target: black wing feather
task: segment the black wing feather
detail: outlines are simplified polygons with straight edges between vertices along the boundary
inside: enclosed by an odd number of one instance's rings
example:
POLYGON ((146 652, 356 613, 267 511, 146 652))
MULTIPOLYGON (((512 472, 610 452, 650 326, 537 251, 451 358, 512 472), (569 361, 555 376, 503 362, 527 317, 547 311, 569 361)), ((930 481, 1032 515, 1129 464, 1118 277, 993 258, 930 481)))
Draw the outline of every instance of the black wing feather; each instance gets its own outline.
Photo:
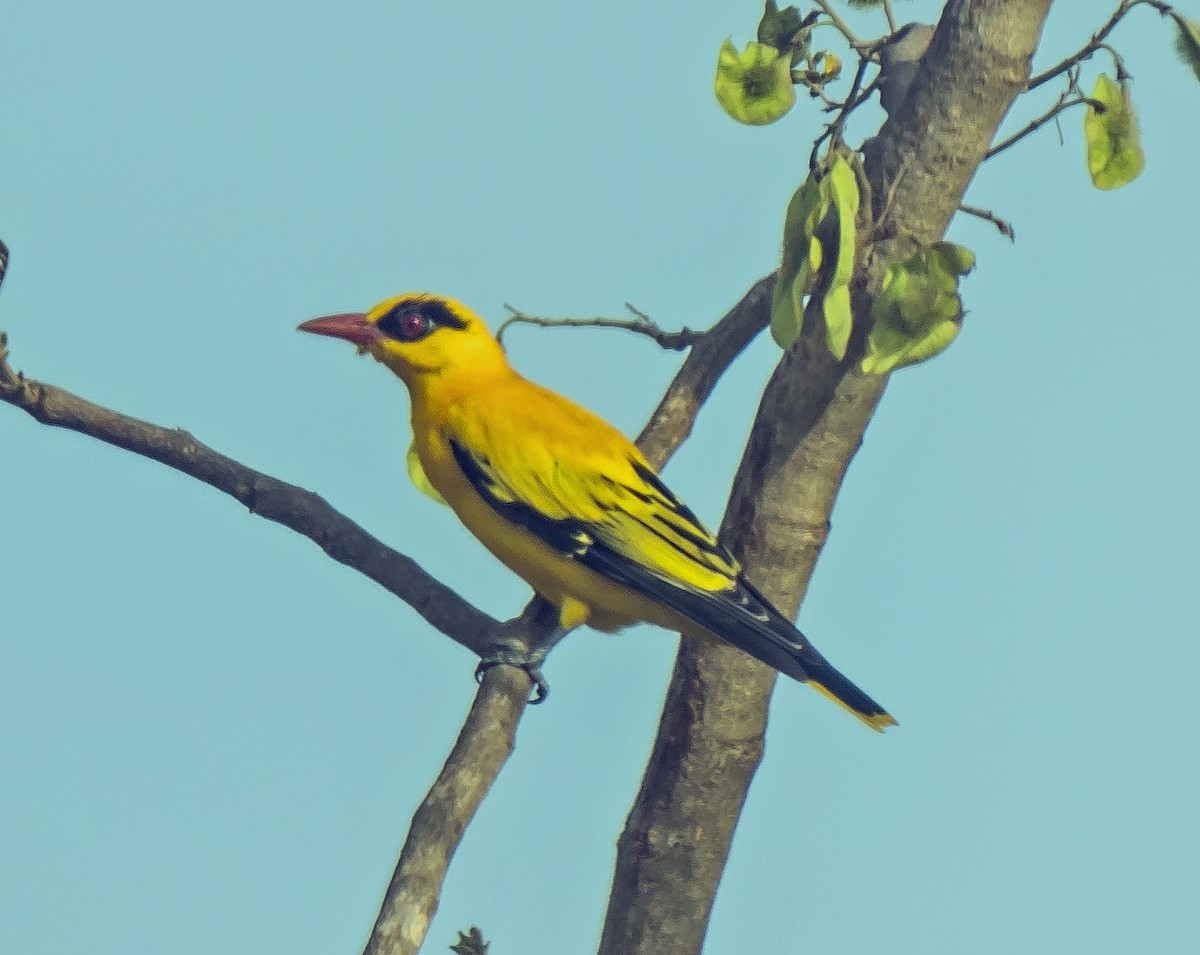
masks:
MULTIPOLYGON (((468 449, 451 439, 450 446, 460 469, 488 505, 517 526, 526 529, 556 551, 574 559, 600 575, 670 609, 778 671, 803 682, 814 681, 853 710, 872 718, 886 711, 825 660, 797 628, 740 574, 729 589, 711 591, 687 587, 650 569, 614 549, 584 521, 570 518, 554 519, 528 504, 499 495, 485 468, 468 449)), ((640 475, 668 499, 685 519, 698 523, 694 515, 671 494, 652 471, 640 475)))

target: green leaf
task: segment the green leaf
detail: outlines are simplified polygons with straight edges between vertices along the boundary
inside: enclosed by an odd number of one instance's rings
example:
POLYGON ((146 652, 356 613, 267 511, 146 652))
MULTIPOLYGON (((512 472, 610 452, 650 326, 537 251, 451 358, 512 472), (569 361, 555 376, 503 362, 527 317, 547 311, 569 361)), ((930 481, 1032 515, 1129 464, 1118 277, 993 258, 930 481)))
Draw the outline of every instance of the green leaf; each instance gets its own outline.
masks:
POLYGON ((1185 63, 1192 69, 1199 81, 1200 79, 1200 22, 1191 20, 1176 12, 1172 12, 1171 16, 1178 28, 1178 34, 1176 38, 1176 50, 1185 63))
POLYGON ((826 327, 827 344, 832 355, 839 361, 845 357, 852 326, 852 318, 848 285, 853 273, 856 255, 857 216, 859 205, 858 183, 853 168, 840 152, 834 159, 825 181, 831 201, 832 212, 836 214, 836 243, 831 243, 833 254, 825 256, 830 260, 828 282, 822 303, 826 327))
POLYGON ((803 311, 797 309, 794 303, 790 283, 784 283, 780 274, 777 278, 772 301, 770 328, 772 338, 780 348, 786 350, 799 338, 803 323, 803 311))
POLYGON ((838 219, 838 230, 836 263, 831 285, 843 285, 848 283, 852 275, 855 257, 856 221, 859 205, 858 183, 854 171, 843 155, 838 154, 834 160, 827 177, 829 195, 838 219))
POLYGON ((749 43, 744 51, 739 52, 730 39, 726 39, 720 50, 714 88, 717 100, 725 111, 734 119, 747 125, 765 125, 776 121, 788 112, 796 102, 796 92, 791 77, 791 55, 782 55, 774 47, 756 42, 749 43))
POLYGON ((974 254, 964 247, 945 241, 921 247, 907 260, 889 265, 886 270, 881 290, 872 307, 872 325, 862 366, 864 372, 882 375, 903 366, 926 360, 944 350, 957 335, 961 327, 962 309, 957 280, 974 266, 974 254))
POLYGON ((975 267, 976 257, 971 250, 963 246, 944 241, 940 241, 930 245, 930 252, 952 276, 962 276, 967 274, 975 267))
POLYGON ((786 350, 799 336, 803 321, 802 298, 810 289, 812 279, 821 263, 821 247, 813 238, 813 231, 828 207, 828 199, 823 193, 819 182, 810 176, 796 191, 789 203, 785 217, 781 265, 777 277, 772 300, 771 334, 778 345, 786 350))
POLYGON ((848 284, 829 288, 822 301, 822 309, 825 321, 827 346, 835 359, 841 361, 845 356, 851 333, 853 323, 849 290, 848 284))
POLYGON ((1132 107, 1128 86, 1124 81, 1118 84, 1102 73, 1098 78, 1091 98, 1105 106, 1102 112, 1089 104, 1084 120, 1084 127, 1087 146, 1088 169, 1094 184, 1104 190, 1117 188, 1130 182, 1140 174, 1144 166, 1144 156, 1139 139, 1136 118, 1132 107))
POLYGON ((855 170, 844 154, 838 153, 821 168, 813 172, 792 197, 785 218, 783 255, 773 294, 771 328, 773 338, 783 348, 790 347, 796 340, 809 316, 824 323, 827 345, 838 361, 845 357, 853 326, 849 289, 856 258, 857 218, 860 200, 855 170))
POLYGON ((764 12, 757 29, 757 39, 760 43, 773 47, 781 53, 790 49, 794 38, 804 25, 797 7, 788 6, 780 10, 774 0, 766 0, 764 12))
POLYGON ((898 335, 886 340, 881 335, 878 349, 864 357, 862 364, 863 371, 870 374, 883 375, 904 366, 919 363, 935 356, 947 348, 960 331, 961 326, 959 322, 947 321, 932 326, 920 339, 904 339, 898 335))
POLYGON ((429 480, 420 460, 414 443, 410 445, 406 457, 406 464, 409 477, 412 482, 422 493, 441 504, 447 505, 448 503, 432 484, 429 480))

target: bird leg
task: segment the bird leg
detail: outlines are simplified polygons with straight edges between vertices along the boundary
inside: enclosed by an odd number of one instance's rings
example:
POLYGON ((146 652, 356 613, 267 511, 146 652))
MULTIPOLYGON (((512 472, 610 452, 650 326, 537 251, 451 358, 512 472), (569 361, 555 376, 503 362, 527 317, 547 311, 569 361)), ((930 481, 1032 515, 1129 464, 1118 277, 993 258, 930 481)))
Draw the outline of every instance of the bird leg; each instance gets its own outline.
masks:
POLYGON ((533 681, 533 691, 528 703, 534 705, 543 703, 549 694, 549 686, 542 672, 541 665, 550 651, 567 633, 567 629, 560 626, 555 628, 546 636, 531 648, 517 636, 504 637, 490 644, 485 655, 481 659, 475 670, 476 681, 481 680, 486 672, 496 665, 510 665, 525 670, 533 681))

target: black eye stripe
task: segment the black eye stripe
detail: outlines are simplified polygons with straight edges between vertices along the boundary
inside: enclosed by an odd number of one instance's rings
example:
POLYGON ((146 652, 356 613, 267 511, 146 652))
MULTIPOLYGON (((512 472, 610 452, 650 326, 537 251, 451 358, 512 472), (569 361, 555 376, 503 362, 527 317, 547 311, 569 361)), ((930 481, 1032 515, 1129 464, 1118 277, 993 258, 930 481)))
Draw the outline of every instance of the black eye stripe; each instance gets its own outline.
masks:
POLYGON ((433 297, 413 296, 400 301, 382 318, 377 322, 377 327, 385 334, 394 339, 401 341, 416 341, 440 327, 463 329, 467 327, 467 322, 455 313, 445 302, 433 297), (406 328, 406 316, 418 315, 425 319, 425 327, 418 330, 409 318, 406 328))
POLYGON ((402 341, 414 341, 428 334, 434 327, 427 316, 411 306, 395 308, 378 321, 377 326, 383 333, 394 339, 402 341))

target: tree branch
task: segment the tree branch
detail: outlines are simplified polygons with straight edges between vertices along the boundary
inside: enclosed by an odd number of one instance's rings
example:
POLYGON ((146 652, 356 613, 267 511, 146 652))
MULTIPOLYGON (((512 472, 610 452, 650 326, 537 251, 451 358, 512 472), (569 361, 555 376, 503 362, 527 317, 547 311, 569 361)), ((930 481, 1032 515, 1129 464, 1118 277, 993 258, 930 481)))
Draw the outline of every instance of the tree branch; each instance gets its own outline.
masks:
POLYGON ((892 0, 883 0, 883 9, 889 28, 889 33, 894 34, 897 30, 897 24, 892 5, 892 0))
POLYGON ((1069 108, 1079 105, 1090 105, 1102 112, 1107 108, 1101 103, 1080 93, 1074 78, 1068 88, 1064 90, 1057 101, 1044 113, 1030 122, 1020 130, 989 149, 985 156, 985 161, 992 158, 1038 130, 1069 108))
POLYGON ((1094 33, 1084 46, 1052 67, 1029 79, 1023 92, 1030 92, 1064 74, 1068 74, 1068 85, 1053 106, 1022 129, 991 148, 985 158, 989 159, 1002 152, 1054 119, 1063 111, 1077 105, 1087 104, 1103 112, 1103 105, 1081 93, 1078 84, 1080 65, 1103 48, 1112 57, 1118 81, 1130 78, 1119 51, 1106 42, 1107 38, 1128 13, 1137 6, 1148 5, 1164 16, 1173 14, 1173 8, 1162 0, 1122 0, 1104 25, 1094 33))
POLYGON ((723 317, 697 340, 635 442, 655 469, 661 469, 676 450, 690 434, 697 415, 725 371, 757 335, 768 326, 770 318, 770 302, 776 275, 772 273, 759 279, 723 317))
POLYGON ((859 53, 859 62, 848 93, 833 121, 825 126, 824 131, 814 140, 809 159, 809 170, 815 170, 818 163, 818 153, 823 142, 829 139, 831 146, 836 146, 840 140, 846 123, 851 113, 869 98, 874 89, 874 84, 869 85, 860 95, 859 90, 870 62, 869 56, 859 53))
POLYGON ((815 0, 815 5, 829 18, 830 24, 836 28, 843 36, 851 47, 856 47, 860 44, 857 36, 828 0, 815 0))
POLYGON ((22 409, 40 423, 72 430, 153 459, 205 483, 235 498, 254 514, 283 525, 312 540, 331 557, 365 575, 408 604, 433 627, 479 656, 484 654, 499 623, 427 573, 410 558, 390 548, 312 492, 256 471, 206 446, 185 430, 164 428, 102 407, 60 388, 16 374, 8 363, 7 347, 0 342, 0 399, 22 409))
POLYGON ((513 750, 517 725, 532 684, 527 673, 514 667, 498 666, 486 672, 455 744, 435 782, 416 811, 378 917, 363 955, 417 955, 437 908, 445 875, 465 830, 513 750))
POLYGON ((1150 5, 1162 15, 1167 15, 1172 12, 1171 6, 1160 0, 1122 0, 1107 22, 1093 34, 1089 41, 1075 53, 1067 57, 1054 66, 1031 78, 1026 85, 1026 91, 1031 91, 1067 72, 1089 58, 1100 48, 1105 45, 1104 41, 1120 22, 1134 7, 1145 4, 1150 5))
POLYGON ((520 323, 549 328, 557 327, 574 328, 592 327, 620 329, 643 335, 652 339, 662 348, 667 350, 682 351, 694 345, 704 334, 685 327, 677 331, 667 331, 654 322, 645 314, 627 302, 626 307, 634 316, 628 320, 605 317, 571 318, 557 318, 534 316, 508 305, 504 306, 512 314, 497 328, 496 338, 501 341, 505 331, 515 323, 520 323))
POLYGON ((966 204, 959 204, 959 211, 992 224, 1004 236, 1015 242, 1015 231, 1011 223, 987 209, 966 204))

